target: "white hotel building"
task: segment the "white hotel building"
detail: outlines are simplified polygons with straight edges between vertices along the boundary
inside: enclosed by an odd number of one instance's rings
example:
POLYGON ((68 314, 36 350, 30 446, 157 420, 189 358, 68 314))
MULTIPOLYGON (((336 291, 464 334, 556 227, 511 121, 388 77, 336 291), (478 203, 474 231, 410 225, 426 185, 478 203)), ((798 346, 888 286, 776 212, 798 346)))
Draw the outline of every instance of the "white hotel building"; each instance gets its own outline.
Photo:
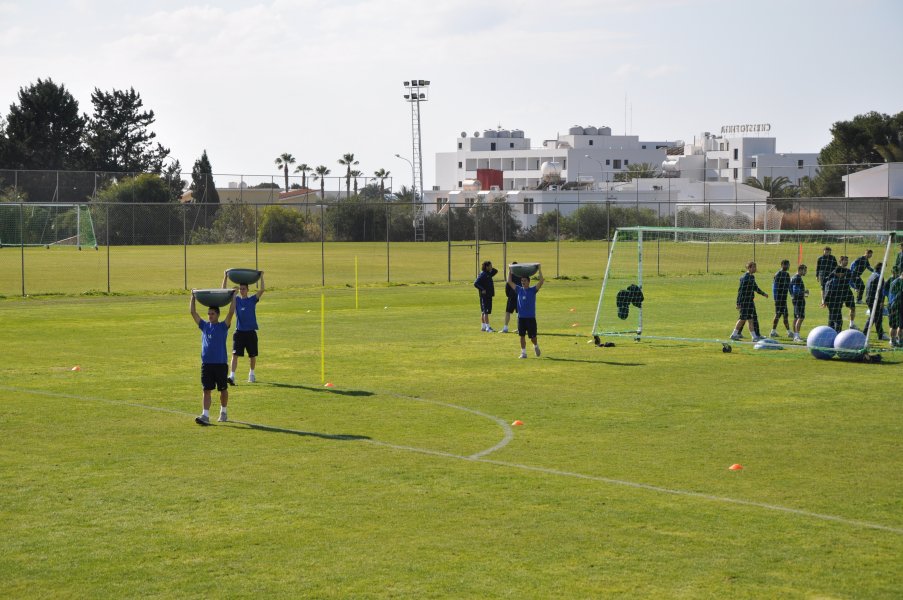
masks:
POLYGON ((661 214, 664 205, 670 213, 672 204, 709 202, 730 203, 764 203, 768 193, 743 183, 749 176, 758 178, 786 176, 795 185, 802 176, 813 176, 818 154, 777 154, 775 137, 758 137, 770 131, 770 125, 725 126, 721 135, 706 133, 689 145, 681 141, 643 141, 633 135, 612 135, 610 127, 571 127, 567 132, 534 146, 521 130, 486 130, 469 135, 462 131, 455 151, 436 153, 436 185, 423 193, 426 212, 443 212, 447 206, 468 207, 478 202, 506 200, 526 228, 534 225, 538 215, 555 209, 567 215, 584 203, 609 202, 651 207, 661 214), (614 176, 628 170, 630 166, 644 163, 653 166, 663 176, 617 183, 614 176))

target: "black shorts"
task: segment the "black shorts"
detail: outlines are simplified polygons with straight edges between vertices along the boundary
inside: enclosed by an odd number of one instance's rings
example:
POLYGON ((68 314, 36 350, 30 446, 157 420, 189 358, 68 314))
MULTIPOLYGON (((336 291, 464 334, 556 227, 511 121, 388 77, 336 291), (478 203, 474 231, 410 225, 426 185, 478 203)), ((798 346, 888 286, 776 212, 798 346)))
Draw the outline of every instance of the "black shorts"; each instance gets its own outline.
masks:
POLYGON ((786 299, 779 301, 775 301, 775 316, 788 316, 789 314, 787 303, 786 299))
POLYGON ((901 308, 902 304, 900 302, 889 305, 888 310, 888 322, 890 328, 899 328, 901 325, 901 308))
POLYGON ((804 300, 800 302, 793 302, 793 313, 794 319, 805 319, 805 310, 806 304, 804 300))
POLYGON ((204 363, 201 367, 201 380, 203 391, 211 390, 215 389, 219 391, 225 391, 228 387, 228 370, 229 368, 227 364, 208 364, 204 363))
POLYGON ((245 331, 237 330, 233 333, 233 341, 232 354, 236 356, 244 356, 246 349, 249 357, 254 357, 258 356, 258 339, 256 330, 245 331))
POLYGON ((754 303, 751 302, 747 305, 741 305, 739 312, 739 320, 750 320, 754 319, 757 320, 757 314, 756 309, 754 303))
POLYGON ((507 297, 506 308, 506 313, 510 313, 509 314, 517 312, 517 299, 516 295, 512 295, 507 297))
POLYGON ((531 338, 535 338, 537 335, 537 322, 535 318, 522 318, 518 317, 518 334, 521 336, 525 336, 531 338))
POLYGON ((491 314, 492 310, 492 296, 480 294, 480 306, 482 314, 491 314))

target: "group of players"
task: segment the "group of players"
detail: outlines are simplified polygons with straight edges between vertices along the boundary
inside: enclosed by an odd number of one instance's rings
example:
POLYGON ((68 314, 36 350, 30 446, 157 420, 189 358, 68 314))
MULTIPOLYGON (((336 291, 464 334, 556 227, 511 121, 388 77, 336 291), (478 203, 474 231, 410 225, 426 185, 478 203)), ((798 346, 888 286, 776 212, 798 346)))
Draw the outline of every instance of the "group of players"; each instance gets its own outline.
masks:
MULTIPOLYGON (((830 247, 825 247, 816 264, 816 276, 821 288, 821 307, 828 310, 828 325, 840 333, 843 327, 843 308, 849 308, 849 329, 859 329, 855 321, 857 305, 867 305, 867 317, 863 330, 867 334, 873 324, 879 340, 888 341, 892 347, 903 347, 903 242, 892 269, 893 276, 885 281, 882 277, 883 263, 873 266, 869 264, 874 252, 870 249, 850 264, 847 256, 834 257, 830 247), (888 310, 889 332, 885 333, 883 323, 885 301, 888 310), (867 282, 863 282, 862 277, 866 270, 872 273, 867 282)), ((809 270, 805 264, 800 264, 795 275, 789 274, 790 260, 782 260, 780 269, 773 277, 772 291, 775 309, 770 338, 778 337, 777 328, 782 319, 789 338, 796 342, 803 342, 800 332, 806 313, 806 299, 809 294, 803 279, 809 270), (788 295, 793 307, 793 325, 789 323, 788 295)), ((742 331, 747 322, 753 341, 757 342, 766 338, 760 334, 754 299, 756 293, 767 298, 768 294, 759 288, 755 281, 756 263, 750 260, 745 274, 741 277, 736 300, 739 318, 729 339, 738 340, 743 338, 742 331)))

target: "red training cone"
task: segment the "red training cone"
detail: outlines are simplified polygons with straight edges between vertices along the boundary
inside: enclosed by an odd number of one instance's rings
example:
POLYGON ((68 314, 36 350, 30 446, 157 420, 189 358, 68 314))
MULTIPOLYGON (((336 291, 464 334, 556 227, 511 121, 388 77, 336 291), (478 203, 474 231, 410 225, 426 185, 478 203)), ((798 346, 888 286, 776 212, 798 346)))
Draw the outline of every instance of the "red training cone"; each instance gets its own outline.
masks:
POLYGON ((742 470, 743 468, 744 467, 740 464, 732 464, 729 468, 729 470, 736 471, 742 470))
POLYGON ((520 420, 515 420, 512 424, 512 426, 522 426, 525 424, 520 420))
POLYGON ((324 387, 329 388, 331 388, 335 387, 333 383, 331 382, 327 382, 324 386, 324 387))
POLYGON ((80 366, 77 365, 73 367, 72 366, 71 371, 81 371, 80 366))

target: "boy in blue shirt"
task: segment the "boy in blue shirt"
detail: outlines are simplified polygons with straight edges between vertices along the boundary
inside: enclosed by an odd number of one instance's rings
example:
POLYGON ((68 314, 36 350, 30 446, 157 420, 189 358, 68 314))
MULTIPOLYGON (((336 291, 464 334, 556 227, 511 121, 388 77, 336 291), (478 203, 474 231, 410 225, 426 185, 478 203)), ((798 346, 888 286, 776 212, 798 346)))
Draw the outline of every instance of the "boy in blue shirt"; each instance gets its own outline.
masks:
POLYGON ((883 263, 878 263, 875 267, 873 273, 867 281, 865 294, 866 300, 868 317, 863 331, 867 336, 871 324, 874 323, 876 333, 879 340, 887 341, 891 339, 884 333, 883 324, 884 301, 885 297, 887 283, 882 279, 881 274, 883 263))
POLYGON ((801 328, 805 317, 806 298, 808 295, 803 278, 807 273, 807 266, 804 264, 800 264, 797 273, 792 277, 790 283, 790 294, 794 312, 793 341, 798 342, 803 341, 800 335, 801 328))
POLYGON ((529 277, 522 277, 519 284, 514 283, 514 274, 509 270, 507 285, 517 293, 518 330, 521 350, 520 359, 527 359, 525 337, 529 337, 533 345, 535 354, 538 358, 541 354, 537 339, 536 304, 536 295, 544 283, 544 277, 541 268, 541 264, 538 264, 538 280, 536 285, 531 287, 529 277))
POLYGON ((196 309, 195 289, 191 291, 190 312, 192 317, 201 331, 201 380, 203 391, 203 413, 194 419, 198 425, 209 425, 209 411, 211 404, 212 391, 215 387, 220 393, 220 410, 219 421, 223 422, 227 421, 228 387, 228 358, 226 346, 229 328, 235 311, 235 295, 233 295, 225 321, 219 321, 220 307, 208 307, 208 313, 209 322, 201 319, 196 309))
MULTIPOLYGON (((254 295, 248 296, 249 289, 247 284, 241 284, 236 302, 236 329, 233 335, 231 366, 228 381, 229 385, 234 385, 236 368, 238 363, 238 357, 243 356, 247 350, 250 363, 248 382, 252 383, 256 382, 255 370, 258 353, 258 338, 257 334, 258 326, 256 318, 256 306, 265 291, 263 271, 260 271, 259 290, 254 295)), ((227 288, 228 270, 224 273, 223 288, 227 288)))

